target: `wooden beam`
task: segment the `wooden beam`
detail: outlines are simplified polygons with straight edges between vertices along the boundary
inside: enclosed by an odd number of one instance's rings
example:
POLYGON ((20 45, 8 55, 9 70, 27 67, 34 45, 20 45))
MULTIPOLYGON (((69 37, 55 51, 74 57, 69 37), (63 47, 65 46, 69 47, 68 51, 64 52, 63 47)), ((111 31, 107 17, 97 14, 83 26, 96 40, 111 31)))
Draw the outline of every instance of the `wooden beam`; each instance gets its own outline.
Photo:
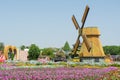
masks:
POLYGON ((87 5, 83 16, 81 21, 82 23, 82 25, 81 30, 83 28, 88 14, 90 8, 89 8, 87 5))
POLYGON ((90 42, 88 40, 86 36, 87 35, 82 35, 82 37, 84 41, 87 48, 88 52, 90 52, 91 48, 90 42))
POLYGON ((74 15, 72 16, 72 20, 77 30, 79 27, 79 25, 74 15))

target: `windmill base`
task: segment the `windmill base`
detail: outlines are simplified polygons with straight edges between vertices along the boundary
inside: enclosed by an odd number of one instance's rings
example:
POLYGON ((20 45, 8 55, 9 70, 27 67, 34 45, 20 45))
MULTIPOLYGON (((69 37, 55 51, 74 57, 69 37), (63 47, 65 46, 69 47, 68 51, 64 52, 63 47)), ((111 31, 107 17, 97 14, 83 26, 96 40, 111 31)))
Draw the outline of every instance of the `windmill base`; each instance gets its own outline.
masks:
POLYGON ((82 62, 88 64, 100 63, 104 63, 105 61, 104 57, 80 57, 80 62, 82 62))

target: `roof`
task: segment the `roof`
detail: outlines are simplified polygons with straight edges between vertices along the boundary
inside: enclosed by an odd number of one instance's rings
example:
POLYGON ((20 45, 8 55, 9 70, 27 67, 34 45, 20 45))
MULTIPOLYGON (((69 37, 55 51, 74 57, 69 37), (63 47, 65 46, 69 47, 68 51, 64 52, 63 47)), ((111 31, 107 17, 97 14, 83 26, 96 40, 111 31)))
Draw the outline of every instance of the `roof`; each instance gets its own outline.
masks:
POLYGON ((56 54, 56 56, 60 55, 64 57, 65 57, 65 52, 62 48, 60 49, 59 50, 56 54))
POLYGON ((96 27, 87 27, 83 28, 83 34, 90 35, 100 35, 100 32, 98 28, 96 27))

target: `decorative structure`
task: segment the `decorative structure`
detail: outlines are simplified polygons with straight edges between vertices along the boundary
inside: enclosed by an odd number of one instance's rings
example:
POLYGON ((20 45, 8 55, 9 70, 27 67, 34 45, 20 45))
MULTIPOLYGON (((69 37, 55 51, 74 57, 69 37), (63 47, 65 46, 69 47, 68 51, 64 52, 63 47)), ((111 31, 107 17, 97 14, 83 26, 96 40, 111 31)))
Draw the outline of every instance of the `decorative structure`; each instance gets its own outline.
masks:
POLYGON ((57 51, 55 56, 63 57, 67 57, 65 56, 65 52, 62 48, 57 51))
POLYGON ((65 52, 62 48, 60 49, 59 50, 56 54, 54 60, 55 62, 62 61, 67 62, 66 55, 65 56, 65 52))
POLYGON ((84 28, 84 26, 88 13, 90 8, 89 8, 87 5, 83 16, 81 22, 82 22, 82 26, 80 28, 79 24, 78 24, 76 19, 74 15, 72 16, 72 20, 75 26, 78 31, 78 35, 77 40, 74 46, 73 51, 73 55, 74 55, 78 54, 80 58, 80 61, 83 62, 103 62, 104 60, 105 55, 100 41, 99 39, 100 33, 97 27, 88 27, 84 28), (83 41, 81 44, 80 40, 80 37, 82 37, 83 41))
POLYGON ((19 54, 17 58, 17 60, 22 61, 28 61, 28 57, 27 59, 28 55, 28 50, 19 50, 19 53, 17 54, 19 54))
POLYGON ((4 47, 4 54, 6 58, 7 61, 10 57, 9 54, 14 54, 14 60, 17 60, 18 56, 18 51, 16 47, 14 46, 8 45, 4 47))

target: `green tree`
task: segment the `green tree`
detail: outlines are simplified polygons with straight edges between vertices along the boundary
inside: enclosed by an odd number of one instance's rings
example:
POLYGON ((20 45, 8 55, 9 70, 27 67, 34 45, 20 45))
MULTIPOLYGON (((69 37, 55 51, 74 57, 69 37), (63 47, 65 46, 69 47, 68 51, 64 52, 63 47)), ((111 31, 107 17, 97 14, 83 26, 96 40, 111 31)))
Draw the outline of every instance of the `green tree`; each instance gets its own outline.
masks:
POLYGON ((0 50, 2 50, 3 52, 4 48, 4 43, 2 42, 0 42, 0 50))
POLYGON ((28 59, 31 60, 37 60, 38 56, 39 58, 40 52, 40 51, 39 47, 34 44, 31 44, 31 45, 28 52, 28 59))
POLYGON ((65 51, 70 51, 71 49, 68 42, 66 40, 66 44, 65 42, 63 49, 65 51))
POLYGON ((24 50, 26 48, 25 45, 23 45, 19 47, 21 48, 19 49, 24 50))
POLYGON ((44 48, 42 51, 42 55, 45 55, 50 57, 51 58, 55 57, 54 56, 53 52, 55 51, 51 48, 44 48))
POLYGON ((120 46, 104 46, 103 49, 106 55, 107 54, 116 55, 120 55, 120 46))

